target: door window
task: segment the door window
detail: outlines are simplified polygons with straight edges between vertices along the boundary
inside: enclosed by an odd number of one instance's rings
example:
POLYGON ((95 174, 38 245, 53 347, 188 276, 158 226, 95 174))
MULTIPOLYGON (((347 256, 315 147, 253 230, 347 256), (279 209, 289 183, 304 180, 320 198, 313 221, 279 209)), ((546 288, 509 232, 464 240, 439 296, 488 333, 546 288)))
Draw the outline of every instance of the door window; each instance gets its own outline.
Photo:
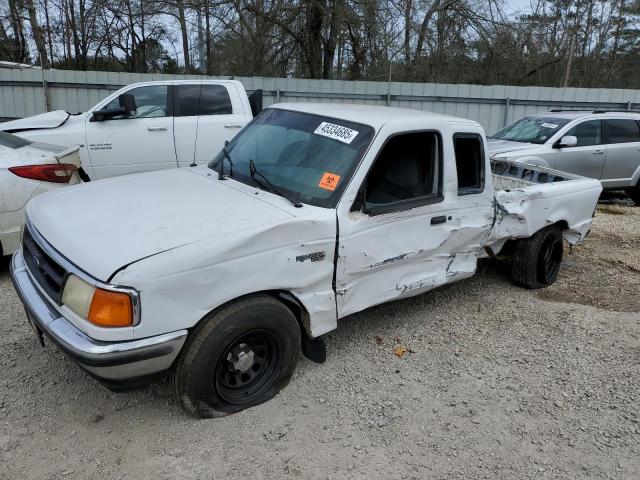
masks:
POLYGON ((394 136, 387 142, 378 156, 367 178, 365 192, 365 200, 367 211, 376 207, 377 213, 382 213, 416 207, 423 204, 432 203, 441 200, 440 191, 440 181, 441 161, 439 136, 433 132, 416 132, 394 136))
MULTIPOLYGON (((167 101, 168 85, 148 85, 134 88, 124 93, 134 95, 136 110, 136 114, 125 117, 121 115, 111 118, 114 120, 126 118, 128 119, 135 118, 146 118, 163 117, 167 116, 167 101)), ((107 109, 118 108, 120 105, 119 100, 117 97, 102 108, 107 109)))
POLYGON ((608 128, 608 143, 612 144, 621 143, 636 142, 640 141, 640 129, 637 122, 632 119, 613 119, 611 120, 606 120, 608 128))
POLYGON ((563 135, 566 136, 575 136, 577 139, 577 146, 581 146, 598 145, 602 143, 602 129, 600 120, 589 120, 581 123, 575 126, 563 135))
POLYGON ((180 85, 175 88, 175 116, 217 115, 228 114, 232 114, 232 105, 227 88, 221 85, 203 84, 190 84, 188 85, 180 85))
POLYGON ((458 195, 462 195, 478 193, 482 192, 484 188, 484 151, 481 137, 476 134, 454 134, 454 148, 455 152, 458 186, 458 195))

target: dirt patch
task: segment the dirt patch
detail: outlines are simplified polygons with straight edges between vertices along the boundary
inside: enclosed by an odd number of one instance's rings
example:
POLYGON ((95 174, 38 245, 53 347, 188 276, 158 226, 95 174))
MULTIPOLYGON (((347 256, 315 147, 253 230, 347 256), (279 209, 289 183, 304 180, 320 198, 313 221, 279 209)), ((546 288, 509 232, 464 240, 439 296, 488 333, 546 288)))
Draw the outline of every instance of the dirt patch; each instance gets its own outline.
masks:
POLYGON ((410 299, 371 308, 341 321, 337 330, 327 335, 328 360, 320 366, 301 357, 290 385, 271 401, 228 418, 197 421, 185 416, 174 399, 167 378, 128 394, 109 393, 49 343, 42 350, 26 321, 23 308, 12 288, 5 261, 0 273, 0 479, 116 479, 159 480, 171 478, 386 479, 584 479, 623 480, 639 478, 640 459, 640 314, 619 311, 637 309, 638 287, 640 207, 621 215, 598 213, 592 235, 567 258, 558 283, 543 293, 512 286, 506 266, 496 263, 474 277, 410 299))
POLYGON ((537 297, 547 301, 588 305, 616 312, 640 312, 640 208, 624 206, 599 205, 591 234, 583 244, 573 248, 571 252, 565 248, 565 259, 557 282, 551 287, 537 291, 537 297))
POLYGON ((609 206, 603 206, 605 205, 598 207, 598 212, 602 214, 619 215, 625 215, 629 213, 629 209, 621 208, 623 207, 609 206))

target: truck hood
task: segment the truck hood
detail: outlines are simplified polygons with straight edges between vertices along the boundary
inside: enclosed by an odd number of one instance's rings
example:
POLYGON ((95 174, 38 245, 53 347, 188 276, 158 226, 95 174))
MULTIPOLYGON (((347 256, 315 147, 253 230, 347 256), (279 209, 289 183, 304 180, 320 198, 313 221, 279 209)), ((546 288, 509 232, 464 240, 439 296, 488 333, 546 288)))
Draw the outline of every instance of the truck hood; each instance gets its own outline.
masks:
POLYGON ((508 153, 518 151, 518 152, 526 150, 533 149, 539 147, 539 144, 518 142, 505 140, 497 140, 488 139, 487 144, 487 148, 490 155, 491 156, 498 154, 508 153))
POLYGON ((171 169, 98 181, 49 192, 37 197, 28 204, 27 215, 32 224, 47 241, 64 256, 83 270, 98 279, 107 282, 117 270, 139 260, 198 241, 216 237, 239 235, 244 231, 275 224, 292 218, 292 214, 260 198, 232 181, 218 181, 214 175, 184 169, 171 169))
POLYGON ((0 123, 0 130, 12 133, 28 130, 41 129, 50 129, 58 127, 65 123, 71 114, 63 110, 57 110, 21 119, 0 123))

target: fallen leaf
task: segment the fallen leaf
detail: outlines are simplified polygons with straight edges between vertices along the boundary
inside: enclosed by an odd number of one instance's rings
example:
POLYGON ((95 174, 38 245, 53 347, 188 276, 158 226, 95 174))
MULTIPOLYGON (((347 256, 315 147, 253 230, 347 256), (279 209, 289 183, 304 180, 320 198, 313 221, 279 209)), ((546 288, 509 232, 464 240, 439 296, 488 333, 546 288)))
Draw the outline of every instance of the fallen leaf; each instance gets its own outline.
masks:
POLYGON ((377 345, 381 345, 383 342, 383 337, 375 335, 374 339, 377 345))
POLYGON ((396 345, 394 348, 393 352, 397 357, 402 358, 404 357, 409 350, 406 346, 402 345, 396 345))

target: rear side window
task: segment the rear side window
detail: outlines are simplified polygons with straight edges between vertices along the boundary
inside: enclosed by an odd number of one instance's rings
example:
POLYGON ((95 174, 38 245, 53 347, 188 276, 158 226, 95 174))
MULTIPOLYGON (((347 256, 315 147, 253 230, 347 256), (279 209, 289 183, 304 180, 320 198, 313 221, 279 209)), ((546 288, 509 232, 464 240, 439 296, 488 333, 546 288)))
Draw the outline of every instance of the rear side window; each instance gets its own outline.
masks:
POLYGON ((176 85, 174 93, 175 108, 174 112, 175 116, 217 115, 226 114, 232 114, 232 109, 231 100, 228 93, 227 88, 221 85, 202 84, 176 85))
POLYGON ((7 148, 16 149, 21 148, 25 146, 30 145, 32 142, 17 136, 4 132, 0 131, 0 146, 9 147, 7 148))
POLYGON ((608 132, 608 143, 614 144, 617 143, 640 142, 640 128, 635 120, 629 119, 614 119, 612 120, 607 120, 608 132))
POLYGON ((474 134, 460 133, 453 136, 456 163, 458 186, 458 195, 462 195, 478 193, 482 192, 484 188, 485 169, 484 168, 484 152, 482 140, 480 135, 474 134))

